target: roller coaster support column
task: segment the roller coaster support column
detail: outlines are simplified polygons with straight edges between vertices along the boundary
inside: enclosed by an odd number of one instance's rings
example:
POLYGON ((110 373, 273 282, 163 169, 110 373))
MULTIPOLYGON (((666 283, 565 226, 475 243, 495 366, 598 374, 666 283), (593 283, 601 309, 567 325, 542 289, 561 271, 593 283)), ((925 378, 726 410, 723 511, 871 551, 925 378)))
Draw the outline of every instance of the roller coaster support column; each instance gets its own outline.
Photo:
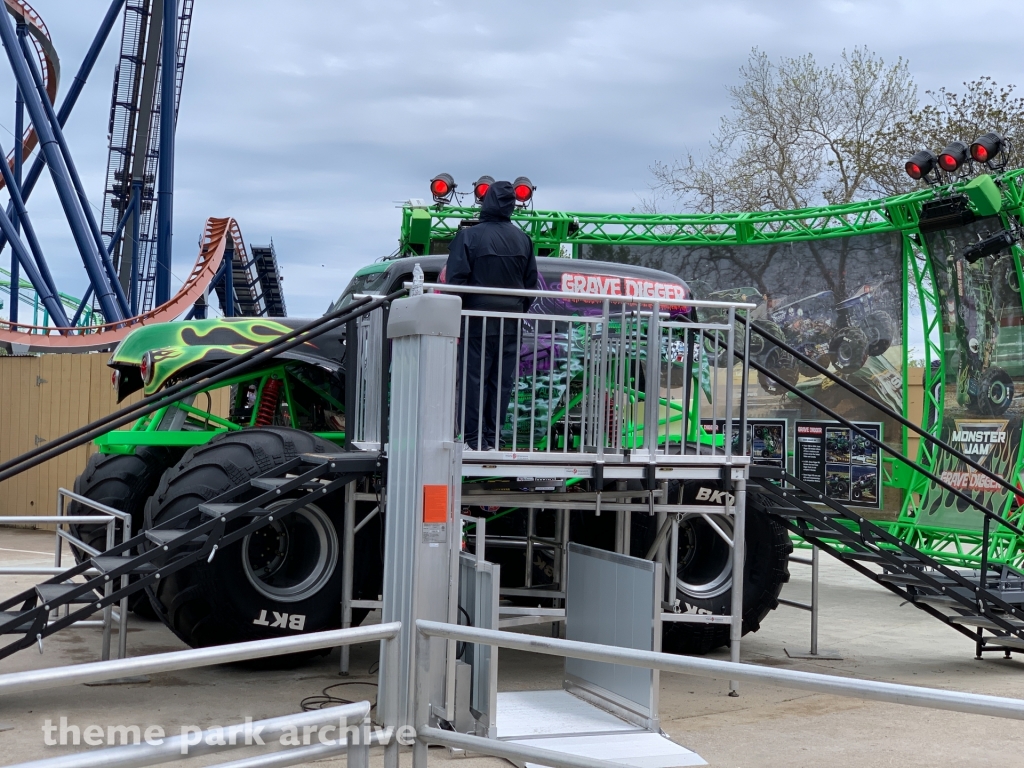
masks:
POLYGON ((163 11, 160 116, 160 138, 157 243, 154 298, 156 307, 169 300, 172 257, 175 126, 176 53, 177 33, 177 0, 164 0, 163 11))
MULTIPOLYGON (((23 143, 24 131, 24 101, 20 88, 16 88, 15 116, 14 177, 20 190, 22 179, 24 147, 23 143)), ((9 320, 13 323, 17 323, 18 319, 20 298, 20 263, 12 248, 11 267, 11 278, 9 320)), ((27 26, 20 22, 17 26, 17 32, 20 40, 27 34, 27 26)), ((19 228, 19 219, 16 214, 12 218, 16 233, 19 228)))
POLYGON ((413 725, 413 691, 425 695, 432 705, 445 705, 445 644, 433 642, 429 660, 430 672, 426 679, 417 679, 413 663, 416 619, 455 622, 457 599, 451 592, 457 585, 457 559, 461 530, 457 522, 461 504, 461 452, 454 440, 456 383, 456 346, 460 331, 461 298, 442 294, 424 294, 394 301, 386 332, 393 341, 392 356, 390 429, 388 443, 384 587, 382 621, 402 621, 396 662, 381 657, 381 697, 386 724, 413 725))
MULTIPOLYGON (((63 127, 70 115, 84 87, 94 65, 126 0, 113 0, 89 49, 57 113, 58 122, 63 127)), ((22 188, 22 196, 27 201, 46 164, 43 156, 37 156, 25 178, 22 188)), ((0 251, 7 244, 6 236, 0 236, 0 251)), ((9 203, 7 209, 8 217, 13 214, 13 206, 9 203)))
POLYGON ((86 221, 94 239, 100 259, 110 281, 117 302, 124 317, 130 316, 128 302, 119 281, 103 240, 100 228, 96 220, 59 122, 51 104, 46 95, 44 84, 40 73, 32 59, 32 54, 24 37, 19 37, 20 46, 40 97, 40 101, 65 163, 71 182, 80 202, 86 221))
MULTIPOLYGON (((56 323, 67 321, 62 306, 57 298, 58 293, 43 256, 42 250, 22 198, 15 175, 5 161, 0 161, 0 172, 9 192, 14 210, 14 215, 10 217, 13 236, 20 241, 18 223, 23 225, 25 237, 31 250, 31 257, 34 258, 35 272, 42 285, 37 284, 31 273, 25 269, 38 294, 52 297, 59 312, 55 314, 49 303, 45 305, 56 323)), ((0 157, 5 157, 2 146, 0 144, 0 157)), ((18 250, 12 247, 12 252, 18 250)))
MULTIPOLYGON (((101 256, 91 236, 80 201, 69 182, 68 172, 38 94, 34 89, 33 79, 27 62, 21 52, 13 22, 6 13, 0 13, 0 36, 16 79, 24 97, 29 114, 40 140, 39 145, 49 167, 55 187, 105 318, 108 322, 123 318, 103 269, 101 256)), ((9 239, 13 233, 6 233, 9 239)))
POLYGON ((224 282, 225 304, 226 306, 222 308, 224 312, 225 317, 235 317, 235 303, 233 279, 234 245, 232 240, 226 245, 222 269, 223 273, 222 278, 224 282))

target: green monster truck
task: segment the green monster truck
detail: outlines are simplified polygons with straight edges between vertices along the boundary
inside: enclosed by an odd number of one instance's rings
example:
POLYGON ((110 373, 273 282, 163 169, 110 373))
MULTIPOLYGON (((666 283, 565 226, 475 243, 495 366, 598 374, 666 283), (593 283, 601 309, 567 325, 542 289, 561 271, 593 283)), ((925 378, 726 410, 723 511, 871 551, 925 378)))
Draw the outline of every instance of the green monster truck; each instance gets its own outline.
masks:
MULTIPOLYGON (((346 440, 346 334, 344 326, 277 357, 272 364, 219 385, 229 388, 229 409, 217 414, 210 391, 168 406, 124 430, 111 432, 96 441, 99 449, 75 483, 77 493, 132 514, 134 531, 161 523, 301 453, 337 450, 346 440)), ((303 507, 220 552, 212 560, 179 571, 133 601, 136 613, 154 613, 188 645, 201 646, 334 628, 340 625, 343 499, 338 494, 303 507)), ((148 395, 233 358, 304 323, 300 320, 237 318, 168 323, 141 328, 127 337, 111 355, 112 381, 120 400, 141 390, 148 395)), ((678 599, 688 610, 728 613, 732 577, 729 550, 700 515, 692 515, 680 525, 678 599)), ((755 629, 773 607, 788 573, 789 538, 779 522, 753 509, 747 519, 748 563, 744 613, 746 630, 755 629)), ((640 267, 571 259, 538 257, 541 288, 558 291, 569 278, 577 288, 593 282, 640 280, 679 286, 688 297, 685 282, 670 274, 640 267)), ((361 269, 331 309, 343 307, 357 294, 389 294, 411 279, 414 265, 420 264, 429 283, 436 280, 447 257, 430 255, 386 260, 361 269)), ((375 503, 358 502, 369 521, 357 536, 354 558, 354 598, 374 599, 382 590, 382 515, 371 515, 375 503)), ((557 386, 533 388, 554 393, 536 409, 548 408, 569 437, 582 400, 580 371, 563 369, 538 372, 557 386)), ((667 623, 663 647, 680 652, 704 652, 728 642, 728 626, 667 623)), ((614 546, 614 515, 572 514, 570 539, 610 549, 614 546)), ((502 563, 503 587, 523 586, 524 552, 488 546, 488 556, 502 563)), ((532 312, 569 316, 595 312, 594 304, 567 292, 565 299, 540 298, 532 312)), ((472 511, 492 515, 488 536, 517 536, 527 523, 524 510, 472 511)), ((633 554, 644 555, 656 536, 654 518, 633 514, 633 554)), ((543 448, 542 437, 508 418, 502 437, 543 448)), ((690 393, 692 356, 684 350, 662 350, 673 357, 690 393)), ((358 490, 379 496, 383 477, 365 477, 358 490)), ((691 504, 698 490, 672 485, 669 495, 691 504)), ((573 344, 555 332, 531 352, 541 358, 544 345, 573 344)), ((541 510, 536 519, 540 536, 555 518, 541 510)), ((643 381, 626 376, 620 385, 642 393, 643 381)), ((80 529, 87 542, 100 543, 101 530, 80 529)), ((625 424, 624 442, 636 441, 636 425, 625 424)), ((529 386, 518 387, 520 400, 529 386)), ((587 488, 569 485, 567 492, 587 488)))

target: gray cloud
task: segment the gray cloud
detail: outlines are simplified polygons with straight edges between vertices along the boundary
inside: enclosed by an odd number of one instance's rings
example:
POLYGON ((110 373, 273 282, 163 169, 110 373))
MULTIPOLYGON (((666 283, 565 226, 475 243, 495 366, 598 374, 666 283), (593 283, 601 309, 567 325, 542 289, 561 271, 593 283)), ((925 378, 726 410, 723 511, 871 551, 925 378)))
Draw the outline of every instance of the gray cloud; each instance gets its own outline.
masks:
MULTIPOLYGON (((394 201, 425 196, 428 178, 447 170, 466 188, 481 172, 508 178, 525 172, 538 185, 537 206, 578 210, 630 210, 647 187, 649 164, 702 146, 728 106, 726 90, 753 45, 775 57, 813 52, 820 61, 835 60, 842 49, 865 44, 888 59, 907 58, 923 91, 987 74, 1010 83, 1018 72, 1012 55, 1024 8, 1006 3, 888 2, 621 2, 357 2, 238 0, 197 0, 178 129, 174 272, 183 276, 194 261, 199 234, 206 216, 236 216, 249 242, 275 241, 283 264, 286 292, 292 314, 318 314, 338 294, 356 268, 395 249, 400 217, 394 201)), ((67 131, 93 201, 99 205, 105 168, 107 111, 117 41, 111 39, 67 131)), ((104 1, 36 0, 71 77, 108 3, 104 1)), ((81 294, 85 278, 51 190, 41 187, 31 207, 62 290, 81 294)), ((0 73, 0 103, 13 103, 10 78, 0 73)), ((0 125, 11 128, 13 108, 0 109, 0 125)))

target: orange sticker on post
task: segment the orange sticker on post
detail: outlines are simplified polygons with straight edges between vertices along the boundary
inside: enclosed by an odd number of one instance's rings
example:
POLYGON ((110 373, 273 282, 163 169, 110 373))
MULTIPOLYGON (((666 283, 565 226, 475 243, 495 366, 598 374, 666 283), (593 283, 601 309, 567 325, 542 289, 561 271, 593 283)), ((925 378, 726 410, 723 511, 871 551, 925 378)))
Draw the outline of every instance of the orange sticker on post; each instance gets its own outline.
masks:
POLYGON ((448 485, 423 485, 423 522, 427 524, 446 523, 448 516, 448 485))

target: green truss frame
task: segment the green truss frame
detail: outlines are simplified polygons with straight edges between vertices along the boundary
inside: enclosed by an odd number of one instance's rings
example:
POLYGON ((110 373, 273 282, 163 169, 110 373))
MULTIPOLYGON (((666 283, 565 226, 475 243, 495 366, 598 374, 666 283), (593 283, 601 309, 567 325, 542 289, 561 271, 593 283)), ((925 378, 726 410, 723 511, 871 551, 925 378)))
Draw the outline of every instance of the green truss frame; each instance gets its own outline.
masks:
MULTIPOLYGON (((909 328, 910 280, 918 300, 924 332, 923 408, 921 425, 938 438, 943 424, 946 376, 946 359, 941 300, 925 243, 918 228, 921 205, 948 191, 963 191, 964 183, 866 202, 783 211, 709 214, 607 214, 519 209, 511 219, 533 239, 536 255, 560 254, 568 247, 575 258, 583 244, 677 245, 690 247, 781 243, 889 232, 901 233, 905 279, 903 287, 904 329, 909 328)), ((920 525, 917 514, 930 482, 912 467, 893 459, 886 459, 886 484, 904 490, 904 501, 899 518, 889 528, 902 539, 939 560, 956 566, 971 567, 980 563, 983 544, 980 531, 920 525)), ((428 255, 453 238, 463 221, 478 217, 479 208, 439 204, 433 207, 404 205, 399 253, 403 256, 428 255)), ((1024 169, 1014 169, 994 177, 1001 194, 1004 227, 1012 216, 1021 222, 1024 211, 1024 169)), ((1014 535, 994 530, 989 543, 988 561, 1024 566, 1024 544, 1014 535)), ((937 465, 938 452, 927 440, 920 440, 915 463, 931 472, 937 465)), ((903 410, 908 413, 908 345, 904 342, 903 410)), ((1024 519, 1024 512, 1011 497, 1001 513, 1009 519, 1024 519)), ((1023 286, 1022 249, 1014 245, 1012 250, 1019 281, 1023 286)), ((907 430, 903 430, 902 445, 905 456, 908 448, 907 430)), ((1022 457, 1018 455, 1015 476, 1022 470, 1022 457)))

